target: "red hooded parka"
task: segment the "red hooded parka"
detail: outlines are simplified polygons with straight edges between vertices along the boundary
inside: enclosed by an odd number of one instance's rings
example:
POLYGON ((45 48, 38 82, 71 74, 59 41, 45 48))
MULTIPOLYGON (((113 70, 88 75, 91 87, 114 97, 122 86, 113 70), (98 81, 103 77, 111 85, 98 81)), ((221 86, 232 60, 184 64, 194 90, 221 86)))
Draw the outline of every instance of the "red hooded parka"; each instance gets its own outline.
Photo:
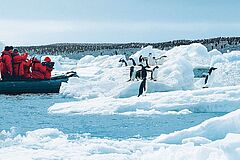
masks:
POLYGON ((43 66, 39 60, 35 58, 34 58, 32 62, 32 78, 35 79, 42 79, 43 81, 46 71, 46 66, 43 66))
POLYGON ((11 49, 10 51, 3 50, 5 51, 2 51, 2 56, 1 54, 2 60, 1 75, 3 79, 8 79, 12 76, 13 72, 12 65, 12 58, 11 53, 12 53, 11 49))

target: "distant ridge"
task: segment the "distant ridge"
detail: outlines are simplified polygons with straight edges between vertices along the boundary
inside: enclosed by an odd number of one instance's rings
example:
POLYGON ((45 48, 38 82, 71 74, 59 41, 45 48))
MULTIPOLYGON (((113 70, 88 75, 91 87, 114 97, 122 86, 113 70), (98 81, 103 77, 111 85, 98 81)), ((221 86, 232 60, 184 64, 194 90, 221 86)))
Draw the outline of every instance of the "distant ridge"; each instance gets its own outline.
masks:
POLYGON ((92 46, 119 46, 126 45, 126 47, 135 47, 139 48, 140 47, 149 45, 156 46, 155 48, 163 47, 167 47, 171 46, 172 47, 182 45, 187 45, 193 43, 200 43, 204 45, 206 44, 213 43, 218 43, 221 41, 225 41, 229 43, 238 42, 240 42, 240 36, 238 37, 220 37, 204 39, 190 40, 183 39, 177 40, 168 41, 162 42, 156 42, 152 43, 148 42, 137 42, 119 43, 76 43, 78 42, 70 43, 56 43, 45 45, 26 46, 17 46, 20 47, 25 47, 23 48, 32 47, 36 47, 53 46, 78 45, 85 46, 83 45, 92 46))
POLYGON ((103 54, 130 54, 138 50, 143 47, 145 47, 149 45, 151 45, 155 48, 157 48, 163 50, 168 50, 176 46, 184 45, 188 45, 192 43, 200 43, 204 45, 208 50, 217 49, 222 52, 225 52, 233 50, 240 50, 240 37, 219 37, 215 38, 204 39, 194 40, 174 40, 165 42, 153 43, 139 43, 135 42, 125 43, 56 43, 47 45, 31 46, 20 46, 15 48, 17 48, 22 52, 28 51, 31 54, 44 54, 61 55, 70 54, 78 55, 81 53, 80 57, 85 55, 88 54, 96 55, 103 54))

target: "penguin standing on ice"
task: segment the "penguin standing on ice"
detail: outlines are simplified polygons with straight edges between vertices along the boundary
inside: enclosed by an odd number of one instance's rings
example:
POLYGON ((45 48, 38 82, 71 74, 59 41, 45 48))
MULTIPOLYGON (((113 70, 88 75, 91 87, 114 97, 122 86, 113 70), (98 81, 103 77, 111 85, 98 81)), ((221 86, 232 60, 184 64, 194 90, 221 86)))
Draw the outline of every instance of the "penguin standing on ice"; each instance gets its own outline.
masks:
POLYGON ((206 86, 210 75, 211 75, 213 70, 216 70, 218 68, 211 67, 209 70, 207 75, 206 76, 204 84, 205 86, 202 88, 207 88, 207 86, 206 86))
POLYGON ((139 63, 141 64, 143 62, 143 58, 141 54, 139 58, 139 63))
POLYGON ((155 64, 154 60, 153 55, 152 53, 149 53, 148 58, 148 62, 150 66, 154 66, 155 64))
POLYGON ((130 69, 130 79, 127 81, 134 81, 135 77, 135 75, 134 66, 131 66, 130 69))
POLYGON ((138 65, 142 67, 141 70, 137 70, 135 76, 135 77, 137 80, 142 79, 142 71, 143 65, 142 64, 138 65))
POLYGON ((136 66, 136 63, 134 59, 133 58, 129 58, 129 60, 131 60, 133 64, 133 66, 136 66))
POLYGON ((122 63, 121 66, 122 66, 124 62, 125 66, 127 66, 127 62, 122 58, 118 61, 122 63))
POLYGON ((157 65, 156 67, 154 67, 151 73, 151 78, 149 79, 156 81, 157 81, 157 77, 159 68, 157 65))
POLYGON ((143 61, 144 62, 145 60, 146 64, 145 67, 147 68, 151 68, 148 63, 148 58, 144 58, 143 61))
POLYGON ((140 85, 139 90, 139 92, 138 97, 144 93, 146 93, 147 89, 146 82, 146 78, 144 78, 140 85))

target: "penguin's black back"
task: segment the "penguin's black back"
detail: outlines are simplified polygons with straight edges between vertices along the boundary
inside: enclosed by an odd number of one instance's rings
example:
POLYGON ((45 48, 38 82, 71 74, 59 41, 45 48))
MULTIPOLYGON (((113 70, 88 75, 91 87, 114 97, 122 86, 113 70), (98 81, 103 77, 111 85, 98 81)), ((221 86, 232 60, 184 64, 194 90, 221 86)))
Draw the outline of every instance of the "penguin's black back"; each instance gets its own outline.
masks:
POLYGON ((130 69, 130 80, 132 76, 134 71, 134 66, 131 66, 130 69))
POLYGON ((146 78, 147 76, 147 71, 145 67, 142 67, 142 71, 141 69, 142 73, 142 79, 146 78))
POLYGON ((142 92, 146 90, 146 78, 144 78, 140 85, 139 90, 139 92, 138 97, 144 93, 142 92))
POLYGON ((210 68, 208 73, 209 73, 210 76, 212 72, 212 71, 218 68, 211 67, 212 68, 210 68))
POLYGON ((132 58, 129 59, 132 60, 133 65, 136 66, 136 63, 134 59, 132 58))

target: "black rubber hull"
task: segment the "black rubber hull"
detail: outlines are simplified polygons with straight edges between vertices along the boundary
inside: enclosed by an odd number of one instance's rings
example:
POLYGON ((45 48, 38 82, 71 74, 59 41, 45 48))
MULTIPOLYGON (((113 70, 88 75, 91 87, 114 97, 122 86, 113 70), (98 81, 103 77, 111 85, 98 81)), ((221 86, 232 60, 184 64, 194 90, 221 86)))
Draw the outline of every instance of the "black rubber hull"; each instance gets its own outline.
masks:
POLYGON ((67 82, 68 78, 63 78, 65 79, 47 80, 39 80, 21 81, 6 81, 0 82, 0 94, 14 94, 33 93, 59 93, 60 87, 62 82, 67 82))
POLYGON ((12 81, 0 81, 0 94, 7 94, 12 95, 30 93, 35 93, 33 94, 40 93, 59 93, 60 87, 62 82, 67 82, 70 77, 78 76, 76 74, 76 72, 68 72, 67 74, 53 77, 52 78, 51 80, 30 80, 12 81))

